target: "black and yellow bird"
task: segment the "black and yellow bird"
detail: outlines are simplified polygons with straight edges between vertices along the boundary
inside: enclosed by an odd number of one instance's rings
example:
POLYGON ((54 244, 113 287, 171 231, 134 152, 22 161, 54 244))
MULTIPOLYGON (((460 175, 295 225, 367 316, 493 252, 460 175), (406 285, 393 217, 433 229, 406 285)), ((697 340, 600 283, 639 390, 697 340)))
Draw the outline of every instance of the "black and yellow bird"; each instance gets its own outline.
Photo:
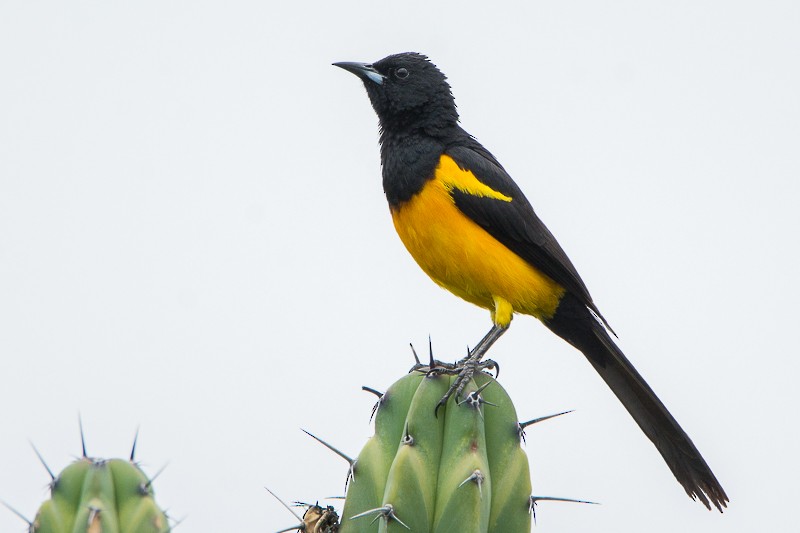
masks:
POLYGON ((373 107, 379 118, 383 185, 397 234, 421 268, 439 285, 467 301, 489 310, 494 325, 466 360, 467 379, 489 347, 509 326, 514 313, 530 314, 583 353, 653 443, 689 496, 721 511, 729 499, 693 442, 611 338, 613 333, 567 255, 536 214, 523 193, 495 157, 461 127, 452 92, 444 74, 423 55, 403 52, 370 64, 350 62, 334 63, 362 79, 373 107))

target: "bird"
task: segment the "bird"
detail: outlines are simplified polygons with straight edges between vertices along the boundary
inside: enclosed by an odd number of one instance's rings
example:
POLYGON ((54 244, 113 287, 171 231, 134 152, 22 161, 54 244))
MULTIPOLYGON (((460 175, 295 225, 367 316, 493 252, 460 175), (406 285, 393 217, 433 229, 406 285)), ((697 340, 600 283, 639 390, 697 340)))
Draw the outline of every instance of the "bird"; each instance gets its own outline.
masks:
POLYGON ((462 363, 459 387, 480 367, 483 354, 509 327, 514 314, 532 315, 544 324, 548 329, 582 352, 660 453, 670 470, 689 496, 711 510, 712 505, 721 512, 730 499, 693 442, 614 341, 616 335, 602 315, 570 259, 537 214, 523 192, 493 154, 462 128, 451 87, 444 73, 426 56, 415 51, 390 55, 373 63, 339 62, 332 64, 360 77, 378 119, 382 182, 393 223, 402 243, 423 271, 437 284, 457 296, 490 312, 492 327, 462 363))

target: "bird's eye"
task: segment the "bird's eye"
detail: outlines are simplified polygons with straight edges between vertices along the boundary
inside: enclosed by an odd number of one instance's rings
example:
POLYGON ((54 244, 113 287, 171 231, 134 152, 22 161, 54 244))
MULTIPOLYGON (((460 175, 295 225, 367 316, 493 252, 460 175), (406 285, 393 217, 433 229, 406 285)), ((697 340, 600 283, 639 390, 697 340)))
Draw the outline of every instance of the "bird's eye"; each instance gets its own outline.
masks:
POLYGON ((402 67, 395 70, 395 77, 399 79, 404 79, 408 77, 409 75, 409 71, 405 68, 402 68, 402 67))

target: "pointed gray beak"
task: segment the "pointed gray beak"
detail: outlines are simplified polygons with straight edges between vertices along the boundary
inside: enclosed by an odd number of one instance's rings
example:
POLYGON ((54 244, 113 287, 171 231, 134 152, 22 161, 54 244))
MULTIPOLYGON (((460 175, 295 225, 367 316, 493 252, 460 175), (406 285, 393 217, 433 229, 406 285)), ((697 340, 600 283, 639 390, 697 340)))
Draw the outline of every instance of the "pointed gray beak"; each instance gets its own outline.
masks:
POLYGON ((354 74, 363 80, 369 80, 380 86, 384 82, 385 77, 373 68, 371 64, 355 62, 338 62, 332 64, 354 74))

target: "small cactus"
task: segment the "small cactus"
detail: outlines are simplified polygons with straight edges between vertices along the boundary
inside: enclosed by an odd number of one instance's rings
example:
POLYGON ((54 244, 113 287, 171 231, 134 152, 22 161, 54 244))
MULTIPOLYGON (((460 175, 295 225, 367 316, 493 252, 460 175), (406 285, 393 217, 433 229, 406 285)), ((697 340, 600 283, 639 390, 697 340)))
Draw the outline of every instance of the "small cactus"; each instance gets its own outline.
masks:
POLYGON ((164 533, 171 531, 166 514, 156 506, 150 481, 135 462, 121 459, 108 460, 85 457, 81 457, 63 470, 51 483, 51 498, 42 504, 31 526, 31 533, 164 533))
POLYGON ((168 533, 171 529, 167 516, 156 504, 153 497, 152 479, 148 478, 134 460, 136 445, 135 440, 129 459, 102 459, 89 457, 86 453, 86 448, 81 429, 83 453, 81 457, 69 465, 57 475, 52 472, 34 447, 34 450, 51 477, 50 487, 51 497, 41 505, 33 521, 29 521, 29 533, 168 533))
POLYGON ((435 408, 454 378, 447 375, 411 373, 400 379, 381 396, 375 422, 375 434, 366 444, 355 462, 342 514, 341 533, 379 533, 390 532, 529 533, 531 526, 530 502, 531 484, 527 457, 520 444, 520 427, 513 404, 504 389, 490 376, 484 373, 477 374, 464 391, 463 399, 457 402, 451 399, 436 413, 435 408))

